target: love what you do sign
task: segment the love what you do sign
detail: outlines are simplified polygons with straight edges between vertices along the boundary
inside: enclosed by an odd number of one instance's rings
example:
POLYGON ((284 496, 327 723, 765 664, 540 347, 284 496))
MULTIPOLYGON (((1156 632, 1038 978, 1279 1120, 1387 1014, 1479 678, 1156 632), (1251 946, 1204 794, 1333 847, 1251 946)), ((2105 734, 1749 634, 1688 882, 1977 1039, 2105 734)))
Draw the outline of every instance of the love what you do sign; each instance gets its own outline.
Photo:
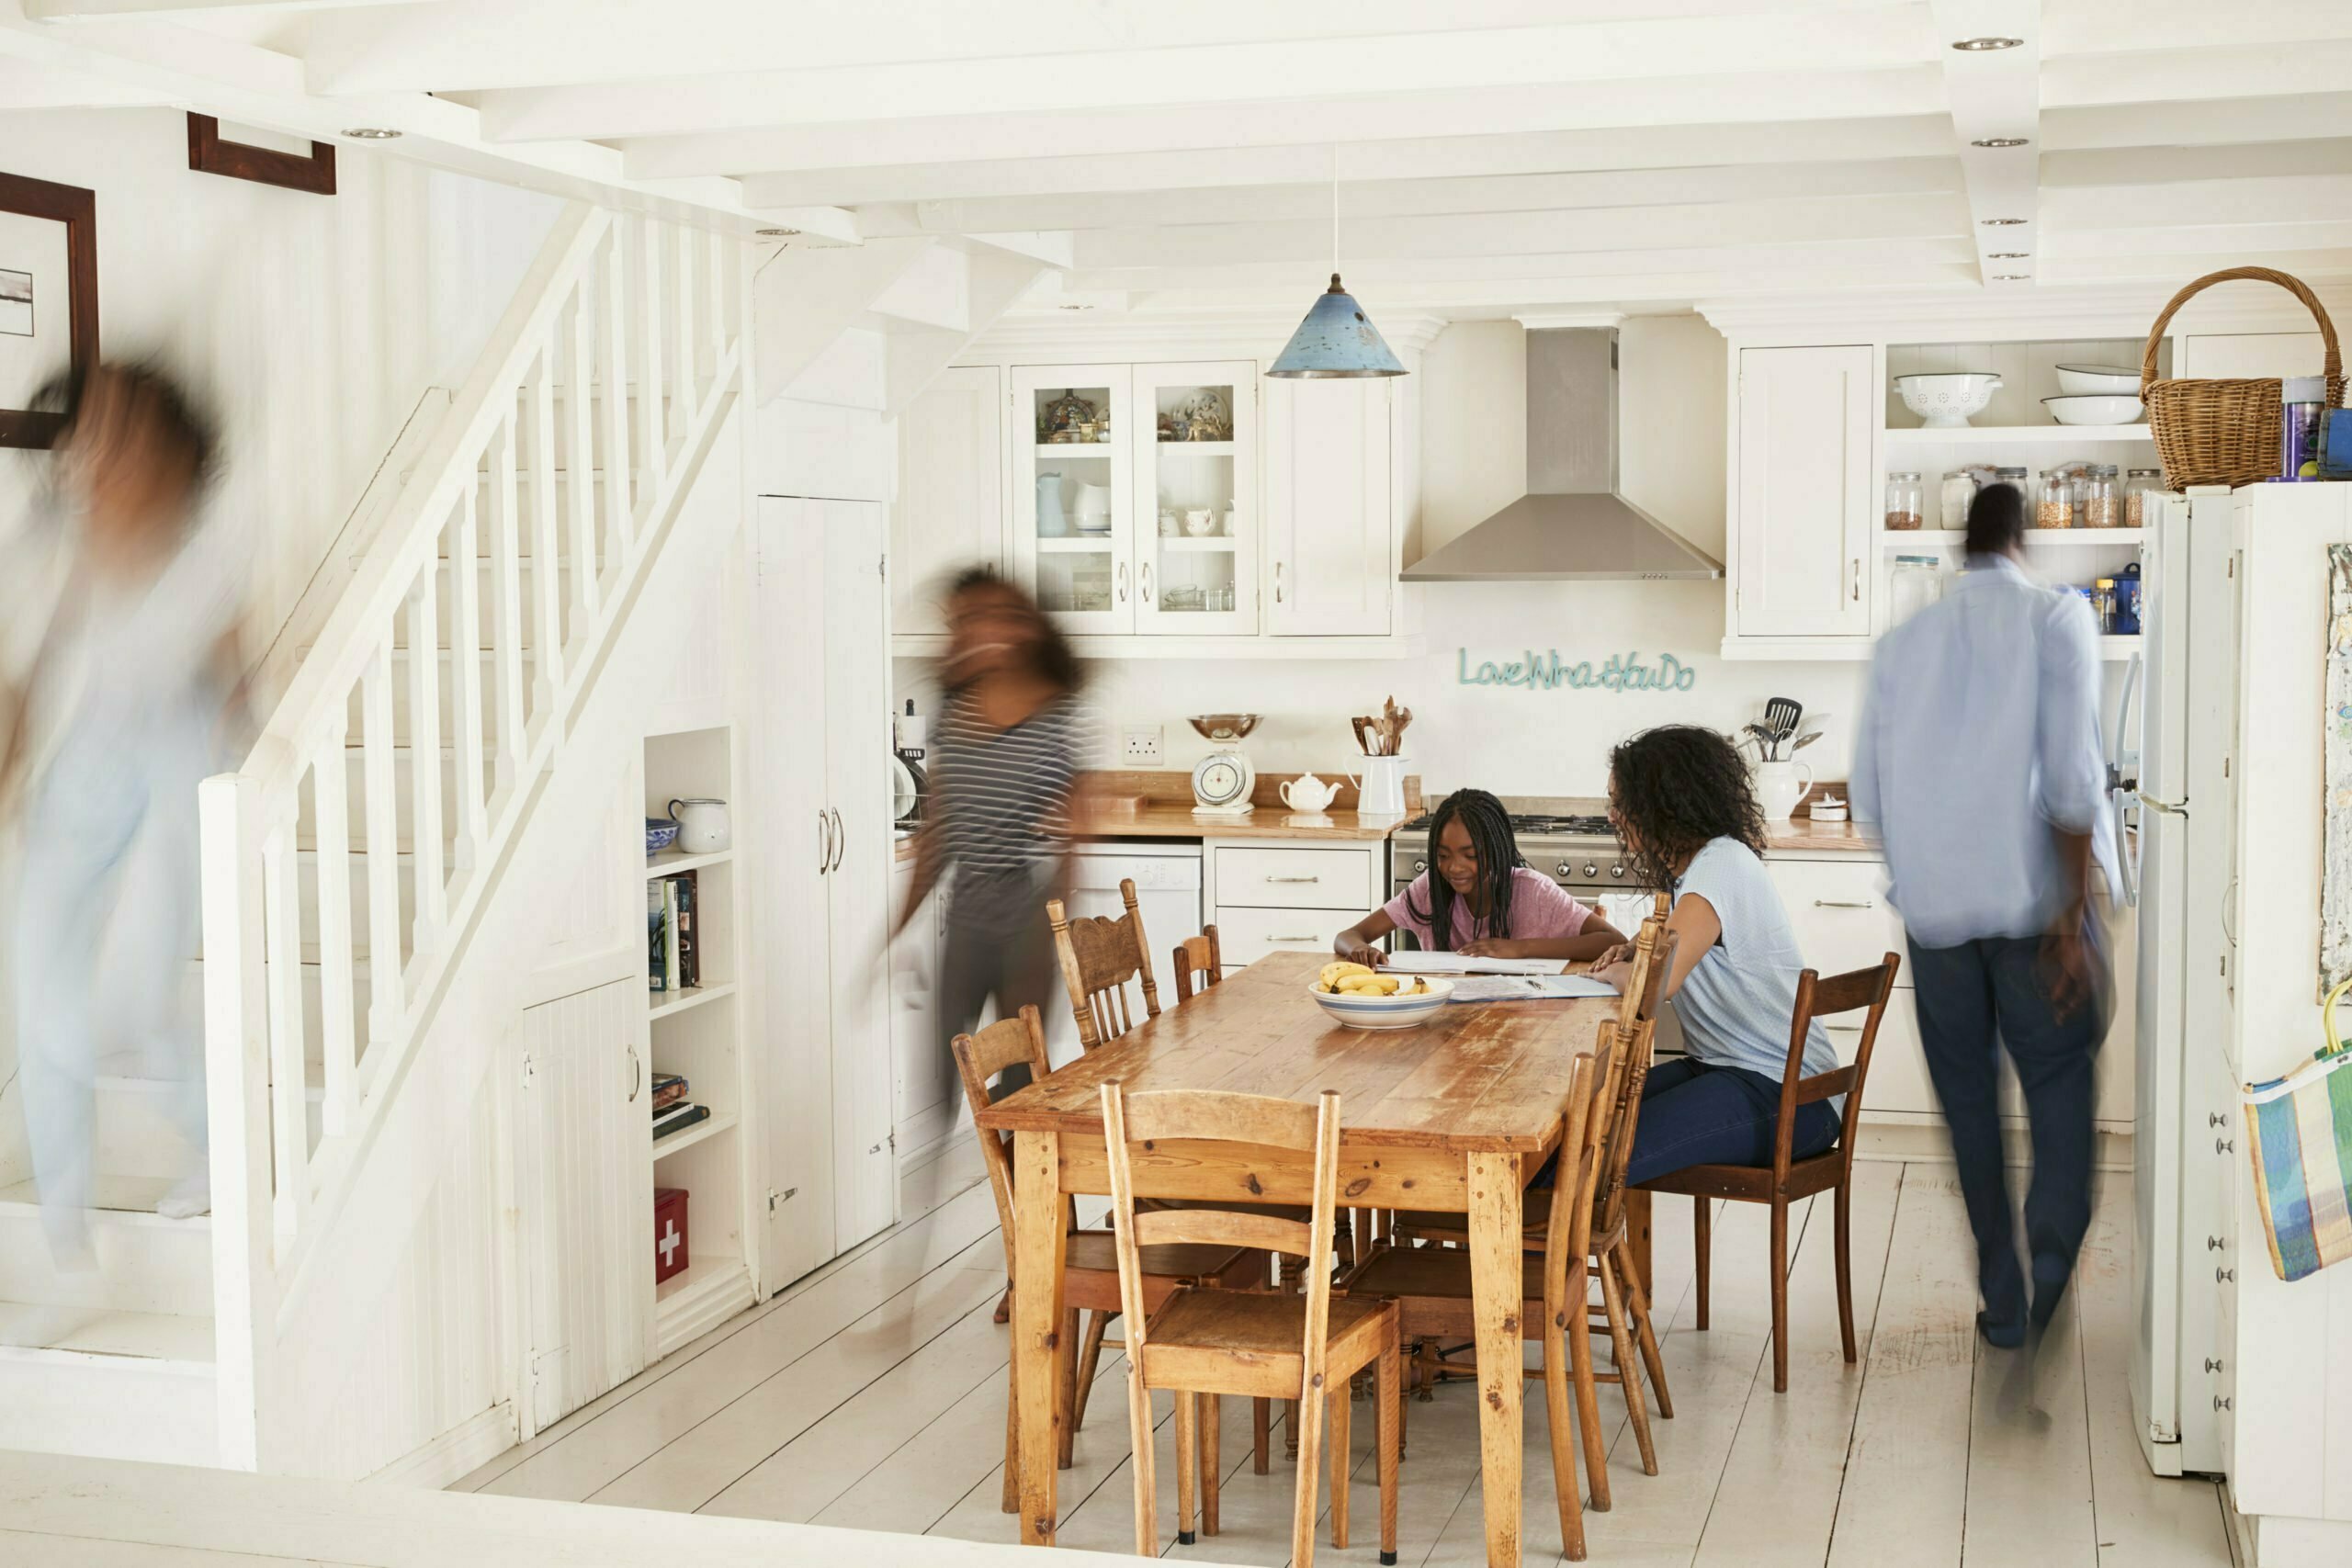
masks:
POLYGON ((1669 654, 1660 654, 1655 662, 1645 662, 1637 652, 1611 656, 1600 667, 1589 660, 1568 662, 1555 649, 1540 654, 1530 649, 1522 659, 1503 662, 1486 660, 1472 667, 1466 648, 1458 650, 1457 680, 1461 685, 1515 687, 1535 690, 1568 689, 1620 692, 1689 692, 1694 687, 1696 671, 1669 654))

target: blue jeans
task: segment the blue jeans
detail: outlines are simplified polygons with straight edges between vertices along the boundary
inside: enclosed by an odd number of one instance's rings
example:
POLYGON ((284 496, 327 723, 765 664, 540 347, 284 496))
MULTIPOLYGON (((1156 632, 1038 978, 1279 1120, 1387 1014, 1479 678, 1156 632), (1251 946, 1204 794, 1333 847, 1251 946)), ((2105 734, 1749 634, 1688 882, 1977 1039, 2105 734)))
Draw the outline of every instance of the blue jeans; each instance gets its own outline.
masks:
POLYGON ((2102 936, 2093 920, 2086 931, 2100 977, 2093 997, 2061 1019, 2039 973, 2040 938, 1983 939, 1939 950, 1908 944, 1926 1064, 1947 1121, 1962 1191, 1978 1249, 1980 1281, 1987 1319, 2000 1324, 2020 1324, 2028 1310, 2007 1189, 1997 1099, 1997 1041, 2015 1065, 2030 1118, 2034 1168, 2023 1212, 2036 1291, 2034 1315, 2046 1323, 2070 1276, 2091 1215, 2095 1055, 2109 1016, 2102 936))
MULTIPOLYGON (((1628 1185, 1637 1185, 1690 1166, 1710 1163, 1769 1167, 1772 1164, 1781 1084, 1778 1078, 1743 1068, 1709 1065, 1687 1057, 1662 1059, 1646 1077, 1627 1175, 1628 1185)), ((1800 1159, 1826 1151, 1836 1140, 1841 1121, 1828 1101, 1816 1101, 1797 1108, 1792 1156, 1800 1159)))

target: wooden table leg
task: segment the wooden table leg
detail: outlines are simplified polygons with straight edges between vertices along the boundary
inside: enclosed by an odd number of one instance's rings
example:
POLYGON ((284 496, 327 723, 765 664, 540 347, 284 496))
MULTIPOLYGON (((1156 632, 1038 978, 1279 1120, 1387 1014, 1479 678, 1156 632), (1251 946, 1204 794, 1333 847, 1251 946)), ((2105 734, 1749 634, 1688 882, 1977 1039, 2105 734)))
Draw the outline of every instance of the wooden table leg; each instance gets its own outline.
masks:
POLYGON ((1654 1300, 1652 1259, 1652 1216, 1653 1196, 1648 1190, 1628 1188, 1624 1192, 1627 1237, 1634 1275, 1644 1300, 1654 1300))
POLYGON ((1052 1545, 1057 1527, 1058 1358, 1075 1354, 1077 1346, 1059 1344, 1066 1238, 1065 1201, 1059 1184, 1059 1134, 1024 1132, 1016 1134, 1013 1165, 1014 1245, 1013 1332, 1023 1543, 1052 1545))
POLYGON ((1467 1156, 1468 1232, 1473 1278, 1485 1525, 1488 1568, 1519 1568, 1521 1562, 1521 1497, 1522 1458, 1521 1395, 1522 1218, 1521 1201, 1521 1160, 1517 1155, 1483 1153, 1467 1156))

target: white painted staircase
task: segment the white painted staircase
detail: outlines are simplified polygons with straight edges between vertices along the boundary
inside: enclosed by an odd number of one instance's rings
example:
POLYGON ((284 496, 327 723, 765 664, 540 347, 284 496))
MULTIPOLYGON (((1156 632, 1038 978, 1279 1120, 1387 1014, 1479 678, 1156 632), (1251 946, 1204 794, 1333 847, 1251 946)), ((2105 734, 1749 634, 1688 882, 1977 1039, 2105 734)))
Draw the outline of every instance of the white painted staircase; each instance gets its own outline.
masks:
POLYGON ((0 1447, 252 1467, 266 1455, 274 1362, 304 1353, 294 1342, 322 1235, 335 1224, 573 724, 630 615, 741 386, 747 288, 737 241, 583 207, 560 219, 472 376, 441 419, 243 767, 203 786, 205 949, 181 980, 203 997, 215 1213, 197 1219, 162 1219, 154 1205, 189 1157, 167 1114, 176 1088, 119 1058, 98 1080, 97 1273, 64 1276, 52 1268, 22 1148, 0 1145, 0 1447))

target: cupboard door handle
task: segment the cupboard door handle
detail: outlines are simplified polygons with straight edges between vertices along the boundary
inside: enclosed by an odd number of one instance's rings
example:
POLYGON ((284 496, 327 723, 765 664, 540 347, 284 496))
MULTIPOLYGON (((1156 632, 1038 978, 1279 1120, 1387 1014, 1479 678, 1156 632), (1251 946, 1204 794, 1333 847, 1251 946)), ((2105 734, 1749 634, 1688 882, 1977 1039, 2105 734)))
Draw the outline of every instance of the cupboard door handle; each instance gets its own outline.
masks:
POLYGON ((1867 899, 1861 900, 1843 900, 1816 898, 1814 902, 1814 907, 1820 908, 1843 908, 1864 909, 1875 908, 1874 901, 1867 899))
POLYGON ((1833 1032, 1848 1032, 1859 1034, 1862 1032, 1864 1026, 1860 1024, 1849 1024, 1824 1022, 1823 1026, 1826 1031, 1833 1032))
POLYGON ((2224 1361, 2219 1359, 2205 1358, 2205 1371, 2209 1373, 2218 1373, 2224 1370, 2224 1361))
POLYGON ((2227 1141, 2217 1138, 2214 1143, 2217 1155, 2233 1152, 2234 1146, 2234 1140, 2227 1141))
POLYGON ((817 814, 820 831, 820 853, 818 870, 820 876, 829 873, 831 855, 831 826, 826 808, 820 808, 817 814))
POLYGON ((1139 598, 1146 603, 1149 603, 1152 594, 1151 582, 1151 563, 1146 562, 1139 567, 1139 598))
POLYGON ((1273 936, 1270 941, 1279 943, 1317 943, 1321 939, 1313 935, 1273 936))
POLYGON ((1851 564, 1851 595, 1854 602, 1859 604, 1861 580, 1862 563, 1860 558, 1855 558, 1851 564))
POLYGON ((2210 1235, 2205 1239, 2209 1250, 2221 1250, 2226 1244, 2224 1238, 2210 1235))
POLYGON ((2233 1408, 2231 1397, 2214 1396, 2213 1404, 2216 1411, 2229 1410, 2233 1408))
POLYGON ((2234 1280, 2234 1270, 2217 1268, 2216 1272, 2216 1283, 2234 1280))
POLYGON ((633 1043, 627 1047, 632 1072, 631 1086, 627 1101, 633 1104, 642 1086, 642 1063, 633 1043))
POLYGON ((1319 874, 1312 875, 1278 875, 1269 874, 1263 879, 1269 884, 1319 884, 1319 874))
POLYGON ((2209 1127, 2219 1128, 2226 1125, 2226 1117, 2219 1113, 2209 1112, 2209 1127))
POLYGON ((839 869, 845 854, 846 841, 846 829, 837 809, 831 809, 831 814, 833 827, 834 843, 833 856, 830 869, 835 871, 839 869))
POLYGON ((1277 604, 1283 603, 1283 562, 1277 560, 1274 564, 1274 590, 1277 604))
POLYGON ((1126 563, 1121 562, 1118 567, 1118 598, 1121 603, 1125 603, 1128 595, 1128 574, 1126 563))

